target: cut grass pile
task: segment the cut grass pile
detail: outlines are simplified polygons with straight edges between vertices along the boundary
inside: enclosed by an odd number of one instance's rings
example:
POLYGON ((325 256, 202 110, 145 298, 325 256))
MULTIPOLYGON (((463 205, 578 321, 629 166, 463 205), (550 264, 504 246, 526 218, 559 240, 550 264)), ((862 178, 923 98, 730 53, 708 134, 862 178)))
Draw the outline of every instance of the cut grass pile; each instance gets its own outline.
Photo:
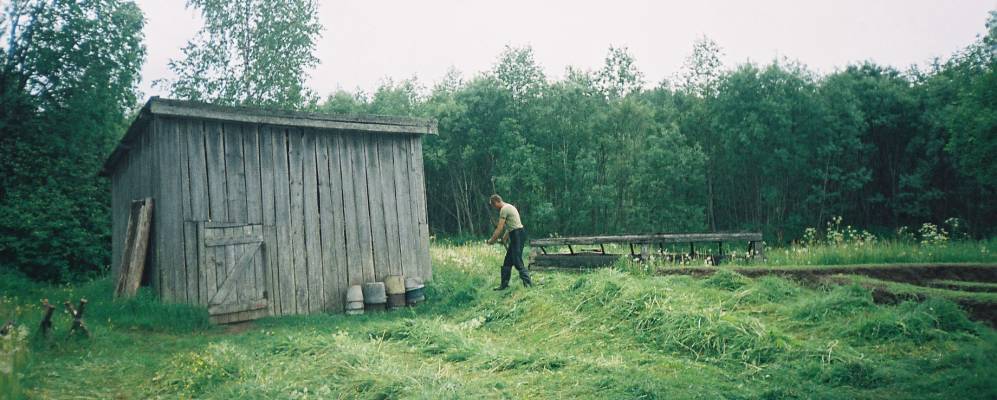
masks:
POLYGON ((33 398, 426 398, 764 398, 997 398, 997 336, 992 329, 969 320, 956 304, 942 298, 888 305, 874 305, 870 291, 858 284, 815 290, 778 277, 749 278, 728 270, 703 279, 686 276, 653 276, 624 268, 605 269, 586 274, 536 272, 537 288, 492 292, 501 256, 498 247, 437 245, 432 248, 435 281, 427 286, 427 303, 415 309, 357 317, 321 315, 265 319, 238 333, 225 333, 226 328, 207 326, 203 309, 160 305, 146 295, 124 303, 112 303, 106 279, 73 288, 0 283, 3 296, 0 318, 13 316, 32 329, 40 316, 37 300, 89 297, 93 314, 87 319, 95 336, 89 340, 64 340, 67 317, 59 316, 53 339, 29 342, 30 355, 19 363, 16 391, 33 398))
POLYGON ((987 292, 978 292, 959 290, 954 290, 946 288, 928 287, 901 282, 878 279, 861 275, 835 275, 828 278, 832 283, 839 283, 843 282, 861 285, 867 289, 879 289, 901 298, 917 299, 936 298, 948 300, 955 302, 988 303, 997 306, 997 293, 987 292))

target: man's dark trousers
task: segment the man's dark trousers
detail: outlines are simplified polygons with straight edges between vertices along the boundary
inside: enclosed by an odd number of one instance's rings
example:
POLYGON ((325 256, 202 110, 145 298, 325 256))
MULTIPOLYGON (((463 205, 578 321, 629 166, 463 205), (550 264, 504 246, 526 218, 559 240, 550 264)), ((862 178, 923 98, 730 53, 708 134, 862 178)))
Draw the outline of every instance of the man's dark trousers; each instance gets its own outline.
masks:
POLYGON ((531 286, 532 282, 528 271, 525 267, 523 263, 522 251, 525 244, 526 238, 525 228, 521 228, 510 231, 509 236, 509 244, 501 271, 501 287, 507 287, 511 276, 511 268, 515 266, 524 285, 525 286, 531 286))

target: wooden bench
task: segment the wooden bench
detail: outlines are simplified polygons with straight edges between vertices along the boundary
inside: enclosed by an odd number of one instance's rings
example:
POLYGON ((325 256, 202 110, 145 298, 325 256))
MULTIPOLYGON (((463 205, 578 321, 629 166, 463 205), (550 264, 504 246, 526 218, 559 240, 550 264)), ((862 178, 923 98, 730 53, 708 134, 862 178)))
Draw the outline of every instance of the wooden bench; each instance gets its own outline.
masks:
POLYGON ((694 259, 703 254, 696 252, 696 243, 716 243, 718 252, 714 254, 707 254, 711 263, 718 264, 726 257, 723 247, 724 242, 747 242, 749 256, 755 260, 764 259, 764 243, 760 232, 742 232, 740 233, 666 233, 639 235, 593 236, 547 238, 530 240, 530 244, 534 251, 531 257, 530 265, 544 267, 567 267, 582 268, 603 266, 612 264, 623 255, 606 253, 605 245, 610 244, 629 245, 630 255, 634 260, 647 261, 651 254, 651 246, 656 244, 660 246, 667 244, 689 243, 689 253, 682 256, 694 259), (547 247, 567 247, 568 253, 548 253, 547 247), (584 246, 599 245, 599 250, 575 251, 575 246, 584 246), (635 246, 639 246, 639 252, 635 250, 635 246))

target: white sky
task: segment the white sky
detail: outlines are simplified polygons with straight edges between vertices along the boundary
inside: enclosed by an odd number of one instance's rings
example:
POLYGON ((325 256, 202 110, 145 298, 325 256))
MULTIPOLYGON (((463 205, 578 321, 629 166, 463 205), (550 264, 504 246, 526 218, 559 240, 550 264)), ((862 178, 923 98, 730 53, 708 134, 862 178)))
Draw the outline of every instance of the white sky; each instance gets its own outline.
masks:
MULTIPOLYGON (((372 91, 385 78, 403 79, 415 76, 427 87, 441 78, 452 65, 466 78, 491 68, 505 45, 532 45, 537 59, 550 77, 560 78, 568 65, 588 69, 599 69, 610 45, 629 47, 649 84, 675 76, 697 38, 705 35, 720 43, 726 54, 724 62, 729 66, 748 61, 766 63, 780 56, 796 59, 823 74, 864 59, 903 68, 915 64, 923 65, 935 57, 944 57, 972 42, 984 30, 988 11, 997 9, 997 0, 869 0, 825 1, 779 0, 753 1, 576 1, 373 0, 320 0, 320 21, 325 27, 316 49, 320 64, 311 74, 310 87, 323 97, 338 88, 372 91)), ((136 0, 148 18, 145 32, 148 55, 140 88, 147 95, 164 95, 149 86, 153 80, 172 76, 167 66, 168 59, 179 57, 181 48, 201 26, 197 12, 185 8, 185 0, 136 0)))

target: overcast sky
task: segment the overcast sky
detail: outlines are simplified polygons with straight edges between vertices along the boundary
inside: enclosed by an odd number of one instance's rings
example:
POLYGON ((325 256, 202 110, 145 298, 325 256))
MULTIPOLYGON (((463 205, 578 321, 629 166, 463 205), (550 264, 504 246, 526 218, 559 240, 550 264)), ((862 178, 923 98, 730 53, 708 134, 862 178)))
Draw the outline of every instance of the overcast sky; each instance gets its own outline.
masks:
MULTIPOLYGON (((468 77, 491 68, 505 45, 532 46, 538 60, 550 77, 560 78, 568 65, 592 70, 601 67, 609 45, 629 47, 650 84, 676 75, 696 39, 706 34, 725 50, 724 62, 729 66, 748 61, 763 63, 782 57, 795 59, 824 74, 851 63, 868 60, 904 68, 913 64, 923 65, 935 57, 944 57, 972 42, 984 30, 988 11, 997 8, 997 0, 942 0, 730 1, 539 1, 457 1, 321 0, 319 18, 325 29, 316 47, 320 64, 310 75, 310 86, 323 97, 337 88, 372 90, 385 78, 403 79, 415 76, 427 87, 442 78, 451 65, 468 77)), ((196 12, 185 8, 185 0, 136 0, 148 19, 145 32, 148 52, 141 89, 147 95, 164 94, 149 86, 152 80, 171 77, 167 64, 201 26, 196 12)))

